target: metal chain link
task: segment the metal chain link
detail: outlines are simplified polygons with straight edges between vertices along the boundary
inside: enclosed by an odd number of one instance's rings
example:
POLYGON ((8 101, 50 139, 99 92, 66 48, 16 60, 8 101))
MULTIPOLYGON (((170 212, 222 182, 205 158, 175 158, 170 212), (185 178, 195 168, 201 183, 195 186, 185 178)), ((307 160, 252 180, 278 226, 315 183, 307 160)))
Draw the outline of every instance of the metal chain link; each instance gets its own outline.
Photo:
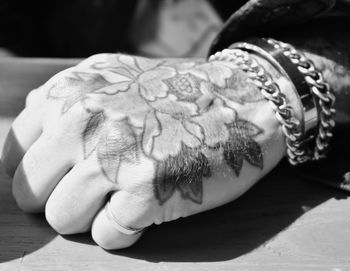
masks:
POLYGON ((321 158, 324 158, 328 148, 331 137, 333 136, 332 131, 335 125, 334 119, 335 109, 334 110, 335 96, 331 91, 328 83, 324 79, 322 73, 316 69, 312 61, 308 59, 296 50, 292 45, 269 38, 267 41, 277 49, 281 49, 284 55, 287 56, 303 75, 312 92, 316 98, 320 109, 319 118, 318 133, 316 137, 315 146, 311 160, 317 160, 321 158))
POLYGON ((299 120, 294 117, 294 112, 292 107, 288 105, 285 96, 280 90, 279 86, 273 81, 271 77, 260 64, 257 63, 254 59, 249 56, 249 53, 239 49, 225 49, 209 57, 209 61, 229 61, 234 63, 247 73, 250 79, 260 90, 263 95, 268 101, 275 113, 277 120, 281 123, 283 134, 284 134, 287 148, 287 154, 289 162, 294 165, 307 161, 309 157, 306 152, 302 148, 301 140, 303 135, 301 131, 301 124, 299 120))

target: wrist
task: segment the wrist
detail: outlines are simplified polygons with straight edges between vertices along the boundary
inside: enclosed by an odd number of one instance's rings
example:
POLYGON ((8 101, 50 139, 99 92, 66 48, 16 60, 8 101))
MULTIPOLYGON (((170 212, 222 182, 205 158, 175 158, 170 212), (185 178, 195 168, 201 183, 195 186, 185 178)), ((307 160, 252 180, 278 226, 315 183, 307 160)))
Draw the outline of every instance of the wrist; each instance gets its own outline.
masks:
POLYGON ((328 84, 324 79, 322 74, 310 59, 306 58, 301 52, 296 50, 291 44, 286 43, 269 38, 255 38, 242 42, 238 42, 231 45, 230 49, 219 52, 210 58, 213 59, 227 59, 234 60, 234 57, 238 58, 238 63, 246 71, 261 90, 265 98, 269 101, 275 112, 277 118, 281 124, 283 132, 286 137, 287 152, 289 162, 293 165, 299 164, 311 160, 317 160, 324 157, 328 149, 329 141, 332 136, 332 130, 335 124, 333 118, 335 112, 334 105, 335 98, 328 84), (255 61, 251 54, 256 54, 264 58, 272 64, 279 72, 292 83, 293 90, 297 97, 302 109, 301 119, 297 117, 295 111, 290 103, 288 103, 287 98, 281 91, 279 85, 266 72, 264 68, 255 61))
POLYGON ((277 119, 281 126, 286 142, 288 158, 291 164, 294 165, 308 161, 324 157, 328 144, 329 139, 332 135, 329 131, 333 128, 334 124, 332 117, 334 110, 332 107, 334 99, 328 85, 323 79, 322 75, 314 66, 311 62, 301 55, 290 45, 270 39, 266 41, 263 39, 255 39, 250 41, 233 44, 230 49, 226 49, 213 55, 208 59, 211 61, 230 61, 235 63, 247 73, 249 78, 259 89, 274 110, 277 119), (255 58, 260 56, 268 61, 261 60, 265 65, 260 65, 255 58), (273 71, 274 67, 278 71, 271 74, 265 70, 273 71), (318 131, 317 136, 315 129, 318 125, 318 131), (320 115, 317 118, 317 111, 320 115), (298 107, 300 110, 293 109, 298 107))
POLYGON ((350 122, 349 96, 350 78, 350 73, 348 68, 340 63, 338 63, 331 59, 305 50, 301 50, 306 57, 312 60, 314 64, 321 72, 327 82, 329 83, 330 87, 334 92, 336 99, 334 106, 336 110, 336 115, 335 113, 334 119, 337 124, 342 124, 350 122))
POLYGON ((270 75, 273 82, 277 83, 281 92, 284 96, 286 98, 287 104, 291 106, 293 110, 294 116, 301 122, 303 122, 303 106, 300 100, 300 98, 293 84, 287 77, 283 75, 267 60, 262 57, 255 54, 251 54, 251 57, 255 59, 258 63, 263 66, 266 71, 270 75))
MULTIPOLYGON (((276 117, 276 114, 268 100, 264 98, 261 104, 250 109, 253 111, 252 121, 259 123, 265 129, 264 137, 261 142, 265 147, 265 151, 270 153, 272 162, 277 164, 281 158, 285 156, 287 148, 285 141, 285 136, 282 130, 281 124, 276 117)), ((297 94, 294 90, 294 87, 291 81, 281 74, 279 72, 270 62, 256 54, 251 54, 251 57, 260 65, 265 69, 266 73, 271 76, 271 80, 277 84, 281 92, 286 99, 288 105, 292 107, 294 112, 294 116, 300 121, 302 121, 303 109, 297 94)))
MULTIPOLYGON (((285 138, 283 134, 281 125, 277 118, 271 105, 267 99, 265 99, 257 85, 249 78, 249 74, 232 61, 217 61, 213 60, 212 65, 230 65, 233 75, 234 80, 229 80, 226 89, 215 90, 215 95, 219 94, 224 101, 226 105, 234 109, 239 117, 261 128, 261 133, 256 137, 256 141, 262 148, 264 156, 264 161, 267 161, 265 169, 268 170, 275 166, 281 158, 285 155, 286 149, 285 138)), ((289 99, 298 109, 299 116, 302 111, 295 93, 291 89, 292 85, 287 79, 280 75, 276 69, 265 60, 257 56, 253 56, 266 70, 272 76, 271 80, 278 81, 283 93, 287 94, 289 99)), ((218 74, 217 80, 220 81, 222 77, 226 77, 222 74, 218 74)))

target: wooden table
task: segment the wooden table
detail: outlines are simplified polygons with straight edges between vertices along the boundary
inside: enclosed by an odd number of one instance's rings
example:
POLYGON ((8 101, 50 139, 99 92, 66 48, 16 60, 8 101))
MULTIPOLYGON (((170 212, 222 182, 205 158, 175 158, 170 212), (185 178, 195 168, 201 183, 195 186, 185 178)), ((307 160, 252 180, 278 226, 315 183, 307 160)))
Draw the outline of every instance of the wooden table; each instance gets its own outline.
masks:
MULTIPOLYGON (((22 213, 17 207, 11 195, 11 180, 0 169, 0 270, 10 271, 19 270, 133 270, 258 270, 350 270, 350 201, 345 193, 325 186, 296 177, 295 172, 283 163, 251 190, 235 202, 214 210, 174 222, 152 227, 136 245, 128 249, 112 252, 108 252, 96 246, 88 233, 75 236, 58 236, 48 225, 42 215, 30 215, 22 213)), ((57 71, 74 64, 76 60, 14 59, 1 59, 0 64, 0 150, 11 122, 23 106, 25 94, 32 88, 36 87, 57 71)))

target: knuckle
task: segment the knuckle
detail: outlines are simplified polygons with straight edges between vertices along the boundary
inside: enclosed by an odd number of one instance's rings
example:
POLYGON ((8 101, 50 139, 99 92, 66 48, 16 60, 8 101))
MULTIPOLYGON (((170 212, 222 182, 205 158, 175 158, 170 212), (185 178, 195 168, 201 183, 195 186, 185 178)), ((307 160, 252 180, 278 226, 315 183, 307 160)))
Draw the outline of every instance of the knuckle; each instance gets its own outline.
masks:
POLYGON ((72 106, 69 110, 63 114, 58 115, 58 121, 56 125, 60 126, 60 130, 63 129, 73 129, 72 131, 77 130, 73 128, 77 128, 81 126, 78 124, 82 124, 85 123, 88 116, 88 113, 84 108, 81 103, 76 103, 76 104, 72 106))
POLYGON ((31 90, 27 95, 25 101, 25 106, 27 107, 36 104, 40 101, 41 101, 42 93, 42 89, 40 88, 36 88, 38 89, 31 90))
POLYGON ((87 115, 86 109, 84 107, 81 103, 76 103, 71 107, 67 113, 67 118, 73 121, 75 120, 73 118, 80 120, 87 115))
POLYGON ((42 212, 42 206, 36 204, 32 204, 25 200, 20 200, 22 199, 18 198, 15 197, 16 202, 18 207, 25 213, 38 213, 42 212))
POLYGON ((8 157, 7 154, 5 154, 3 153, 1 158, 0 159, 2 163, 2 166, 5 172, 9 177, 13 177, 16 169, 16 166, 12 163, 10 162, 8 157))
POLYGON ((64 222, 67 221, 67 220, 65 216, 65 212, 63 212, 53 208, 48 204, 47 205, 45 209, 45 216, 47 221, 52 228, 58 233, 63 235, 68 234, 72 234, 76 232, 72 232, 71 228, 64 222))
POLYGON ((24 212, 27 213, 38 213, 43 211, 44 206, 41 202, 37 200, 33 194, 29 190, 24 187, 23 182, 19 182, 14 180, 14 182, 12 187, 12 191, 13 195, 18 207, 24 212))
POLYGON ((96 54, 89 57, 84 60, 77 65, 81 67, 84 66, 89 66, 97 62, 104 62, 111 58, 111 56, 115 55, 116 54, 106 53, 99 53, 101 54, 96 54))
POLYGON ((17 154, 15 151, 13 147, 12 137, 7 137, 2 151, 0 161, 1 159, 1 164, 4 170, 8 176, 13 177, 17 166, 17 164, 14 160, 15 154, 17 154))
POLYGON ((51 142, 57 146, 58 145, 63 143, 67 143, 67 140, 71 140, 77 136, 80 136, 81 132, 84 128, 85 122, 86 124, 87 112, 83 110, 82 106, 77 104, 70 109, 66 114, 60 115, 56 118, 49 117, 45 120, 44 124, 44 128, 42 136, 49 142, 51 142))
POLYGON ((45 202, 42 199, 39 194, 35 193, 35 189, 31 185, 31 181, 33 176, 35 179, 36 168, 36 164, 37 166, 36 160, 32 157, 24 156, 23 160, 25 162, 19 165, 16 171, 13 179, 12 188, 12 193, 18 206, 22 211, 30 213, 35 213, 43 211, 45 202), (24 170, 24 163, 26 164, 26 170, 24 170))
POLYGON ((80 137, 83 133, 83 132, 86 128, 86 123, 88 118, 88 114, 79 103, 78 105, 73 106, 69 112, 67 112, 66 116, 62 116, 56 126, 61 128, 60 129, 56 131, 56 137, 59 138, 63 137, 69 139, 76 138, 78 135, 80 139, 80 137))

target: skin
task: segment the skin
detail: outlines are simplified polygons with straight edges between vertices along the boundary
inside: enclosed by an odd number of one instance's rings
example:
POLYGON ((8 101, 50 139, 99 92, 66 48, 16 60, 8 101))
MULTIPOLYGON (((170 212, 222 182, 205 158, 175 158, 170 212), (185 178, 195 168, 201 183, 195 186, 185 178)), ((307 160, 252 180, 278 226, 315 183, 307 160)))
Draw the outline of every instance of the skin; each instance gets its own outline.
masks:
MULTIPOLYGON (((126 235, 118 231, 107 217, 104 206, 108 200, 113 214, 121 225, 132 228, 142 228, 209 210, 233 200, 242 194, 274 167, 285 154, 284 140, 280 126, 270 106, 244 72, 232 62, 179 59, 161 59, 155 60, 118 54, 104 54, 91 57, 74 67, 59 73, 42 86, 29 94, 26 107, 14 122, 6 142, 2 159, 8 172, 13 175, 13 194, 20 208, 28 212, 45 212, 47 220, 56 231, 62 234, 72 234, 90 230, 96 243, 107 250, 131 246, 142 234, 126 235)), ((273 69, 265 63, 266 69, 273 69)))
MULTIPOLYGON (((253 138, 263 131, 251 122, 240 119, 234 109, 224 105, 225 101, 220 97, 222 93, 226 93, 228 86, 238 88, 235 84, 240 83, 244 77, 236 68, 218 64, 216 68, 221 68, 227 74, 221 86, 209 83, 210 79, 207 73, 200 70, 213 64, 188 62, 183 64, 192 67, 193 72, 181 69, 175 70, 167 63, 153 63, 152 67, 145 69, 141 68, 144 59, 124 56, 115 56, 118 67, 113 73, 122 76, 127 76, 125 80, 116 84, 110 83, 101 76, 89 75, 81 76, 79 72, 74 72, 71 79, 75 83, 87 85, 83 93, 73 91, 63 97, 65 100, 62 113, 66 113, 74 104, 84 100, 83 107, 90 115, 82 135, 85 160, 95 150, 102 171, 108 180, 117 183, 119 170, 122 163, 138 163, 140 155, 151 159, 155 168, 155 176, 153 182, 155 196, 162 206, 178 190, 183 198, 201 205, 203 194, 202 178, 211 176, 211 171, 208 151, 220 152, 227 164, 234 170, 235 174, 239 176, 244 160, 250 164, 259 168, 263 169, 263 158, 261 147, 253 138), (129 109, 125 108, 123 113, 115 100, 111 103, 110 99, 125 99, 128 107, 135 104, 128 99, 135 99, 135 95, 130 96, 129 92, 134 91, 139 98, 137 116, 132 116, 125 114, 129 109), (209 123, 203 117, 204 113, 213 117, 219 106, 225 108, 227 121, 218 126, 213 122, 209 123), (166 72, 165 79, 161 79, 161 92, 150 84, 153 74, 158 75, 158 70, 166 72), (108 94, 102 97, 98 105, 90 106, 90 99, 87 95, 101 90, 108 94), (116 111, 122 115, 115 118, 106 112, 106 108, 116 111), (174 134, 169 130, 173 127, 168 123, 175 123, 179 132, 174 134), (169 137, 174 137, 175 142, 172 147, 167 141, 169 137), (96 132, 102 134, 98 141, 94 141, 96 132), (118 89, 118 84, 123 84, 124 89, 118 89), (128 72, 137 70, 136 76, 128 72), (151 90, 158 93, 148 94, 151 90), (217 129, 216 134, 212 132, 217 129)), ((259 92, 252 86, 253 91, 249 91, 247 86, 240 88, 240 92, 247 91, 250 95, 243 99, 237 95, 230 95, 229 99, 240 103, 251 102, 258 102, 263 100, 259 92)), ((49 90, 48 99, 61 99, 59 87, 55 84, 53 88, 49 90)))

